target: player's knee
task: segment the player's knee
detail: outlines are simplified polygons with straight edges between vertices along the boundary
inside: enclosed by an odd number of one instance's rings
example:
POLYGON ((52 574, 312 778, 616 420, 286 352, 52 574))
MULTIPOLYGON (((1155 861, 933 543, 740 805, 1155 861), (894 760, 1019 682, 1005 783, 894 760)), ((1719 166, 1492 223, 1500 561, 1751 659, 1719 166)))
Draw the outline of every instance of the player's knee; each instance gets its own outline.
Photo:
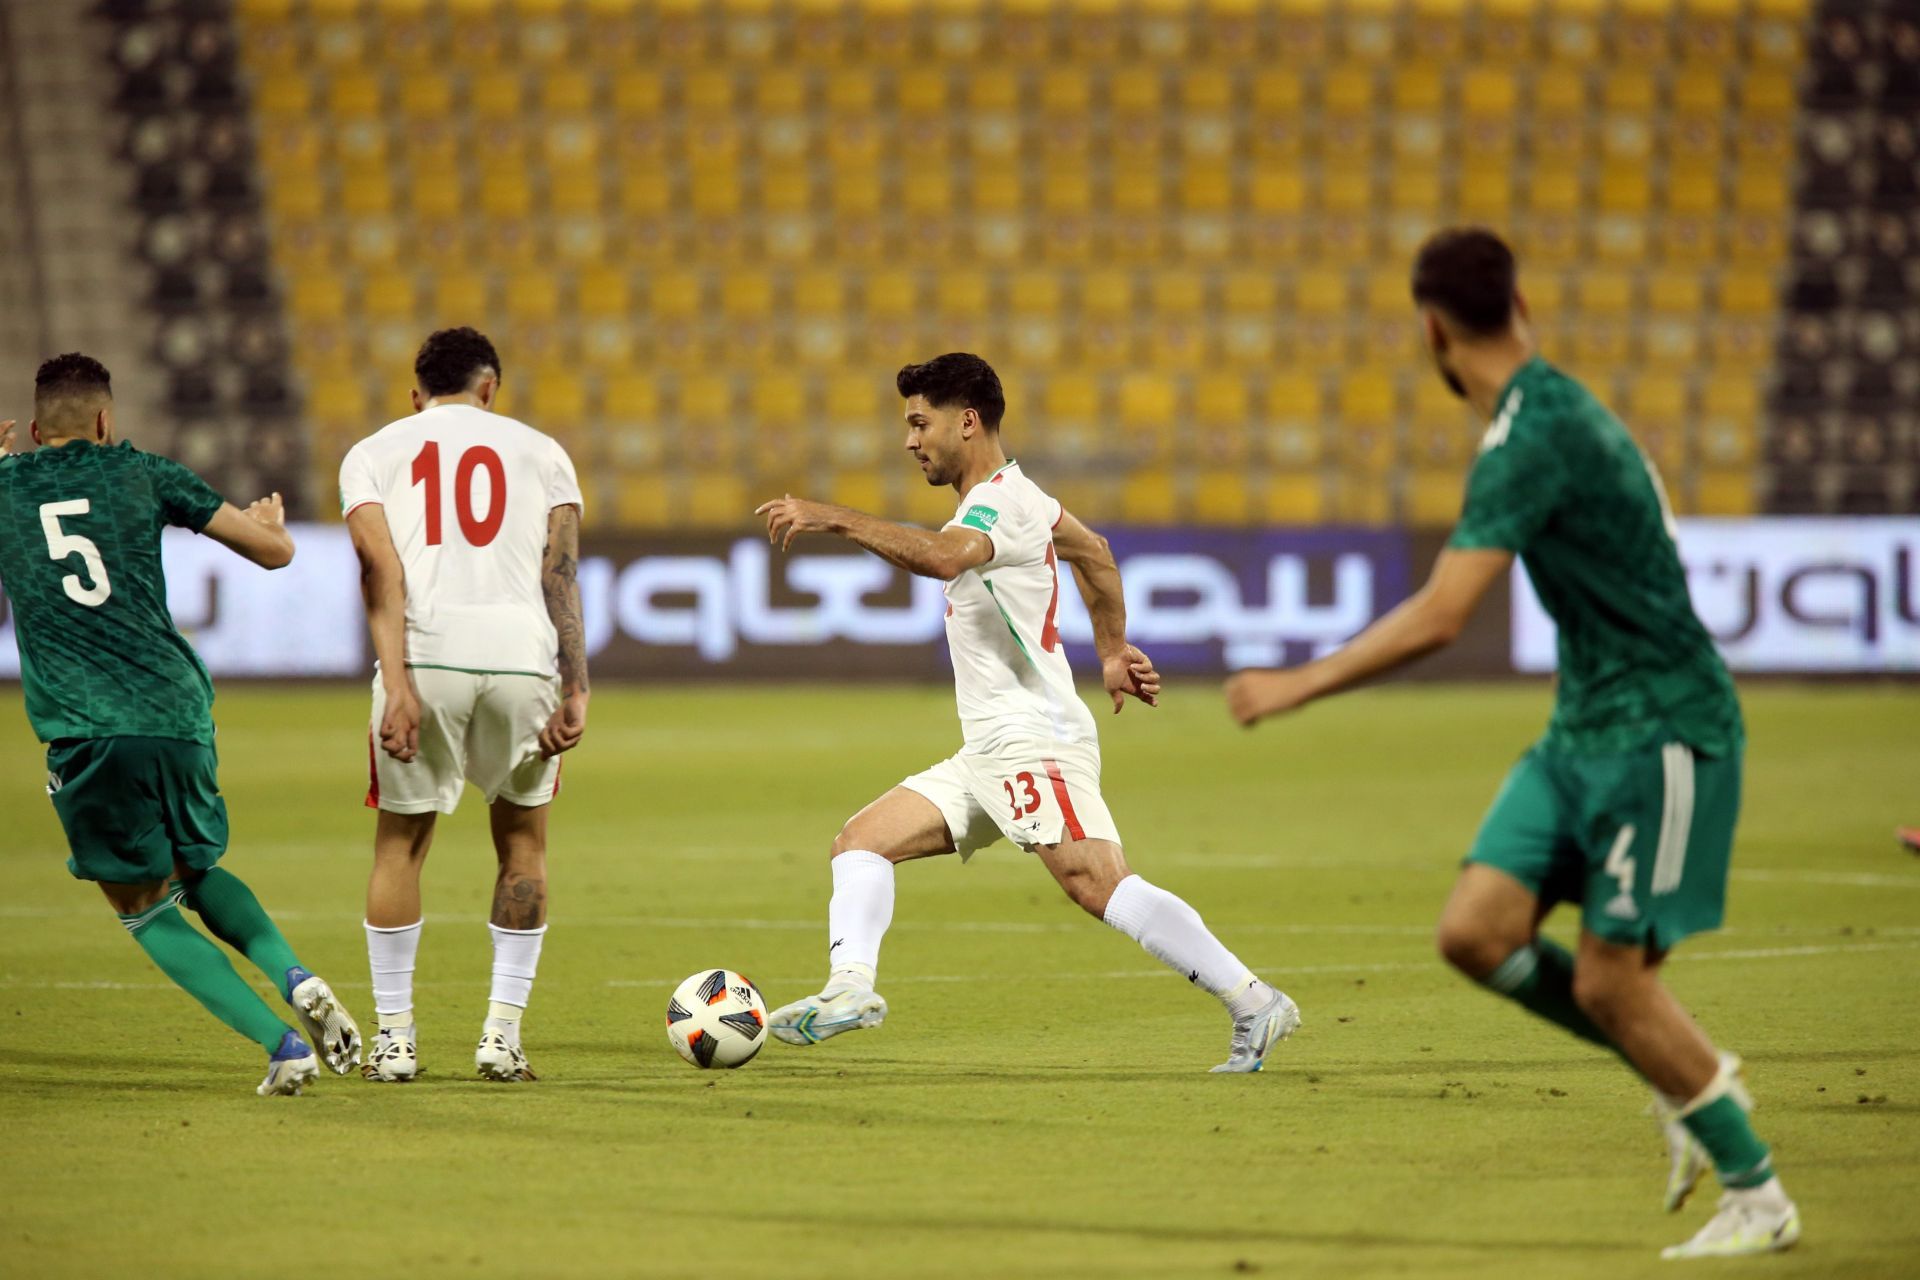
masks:
POLYGON ((1603 1028, 1614 1025, 1630 1013, 1639 994, 1637 979, 1614 966, 1590 963, 1576 963, 1573 978, 1573 995, 1576 1003, 1585 1014, 1603 1028))
POLYGON ((841 828, 832 841, 830 853, 830 857, 837 857, 844 853, 862 848, 853 830, 853 824, 850 822, 841 828))
POLYGON ((1498 968, 1514 950, 1526 944, 1526 938, 1514 939, 1505 936, 1503 931, 1487 929, 1482 923, 1443 917, 1436 931, 1435 941, 1438 952, 1447 963, 1467 976, 1476 980, 1484 979, 1498 968))

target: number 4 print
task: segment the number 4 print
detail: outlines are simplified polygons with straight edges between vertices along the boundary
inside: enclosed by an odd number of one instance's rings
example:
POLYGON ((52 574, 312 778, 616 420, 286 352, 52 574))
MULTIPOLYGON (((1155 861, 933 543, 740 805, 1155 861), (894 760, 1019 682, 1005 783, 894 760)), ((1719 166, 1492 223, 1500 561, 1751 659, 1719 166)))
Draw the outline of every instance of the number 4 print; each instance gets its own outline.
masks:
POLYGON ((1016 820, 1036 812, 1040 806, 1041 800, 1033 774, 1029 772, 1022 772, 1013 779, 1003 782, 1012 808, 1012 819, 1016 820), (1016 782, 1025 791, 1024 804, 1022 796, 1016 791, 1016 782))

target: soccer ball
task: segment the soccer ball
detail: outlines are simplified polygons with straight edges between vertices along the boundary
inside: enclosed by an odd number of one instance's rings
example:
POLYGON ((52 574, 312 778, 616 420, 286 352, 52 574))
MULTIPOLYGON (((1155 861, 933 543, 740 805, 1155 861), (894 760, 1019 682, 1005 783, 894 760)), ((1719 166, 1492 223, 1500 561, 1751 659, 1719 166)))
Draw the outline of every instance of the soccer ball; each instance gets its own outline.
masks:
POLYGON ((694 974, 681 983, 670 999, 666 1015, 667 1035, 676 1052, 689 1063, 700 1068, 734 1068, 751 1061, 765 1042, 767 1034, 767 1010, 759 990, 744 975, 725 969, 711 969, 694 974))

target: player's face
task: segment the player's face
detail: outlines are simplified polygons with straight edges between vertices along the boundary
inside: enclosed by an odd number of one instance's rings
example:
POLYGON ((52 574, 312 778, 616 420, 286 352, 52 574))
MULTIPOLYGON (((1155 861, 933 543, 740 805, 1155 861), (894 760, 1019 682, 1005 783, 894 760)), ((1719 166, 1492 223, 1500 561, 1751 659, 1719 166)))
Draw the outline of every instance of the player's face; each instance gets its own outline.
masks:
POLYGON ((1467 391, 1464 384, 1451 365, 1451 348, 1446 331, 1439 317, 1430 309, 1423 309, 1423 318, 1426 341, 1437 371, 1452 393, 1463 400, 1467 398, 1467 391))
POLYGON ((904 416, 907 427, 905 447, 915 458, 929 486, 944 486, 956 483, 962 473, 963 455, 962 420, 970 410, 963 407, 942 409, 929 405, 925 397, 917 395, 906 400, 904 416))

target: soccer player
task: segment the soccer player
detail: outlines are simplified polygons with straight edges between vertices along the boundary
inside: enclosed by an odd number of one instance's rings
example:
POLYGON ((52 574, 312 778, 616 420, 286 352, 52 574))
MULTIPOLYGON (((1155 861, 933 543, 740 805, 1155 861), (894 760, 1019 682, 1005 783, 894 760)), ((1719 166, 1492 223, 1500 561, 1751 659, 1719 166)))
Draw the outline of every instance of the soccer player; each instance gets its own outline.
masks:
POLYGON ((547 807, 559 788, 560 754, 579 744, 585 731, 590 696, 576 569, 582 498, 572 461, 557 440, 491 410, 501 381, 501 361, 489 339, 469 327, 431 333, 416 356, 413 414, 387 426, 350 449, 339 472, 343 510, 361 564, 370 635, 377 660, 369 739, 371 783, 365 804, 379 810, 365 924, 379 1030, 363 1075, 381 1082, 411 1081, 418 1069, 412 986, 422 922, 420 875, 440 813, 454 813, 467 780, 487 799, 498 866, 490 923, 493 957, 490 1005, 475 1055, 480 1076, 497 1081, 533 1081, 520 1032, 546 929, 547 807))
POLYGON ((1548 733, 1514 767, 1486 817, 1439 923, 1439 951, 1467 976, 1584 1039, 1615 1050, 1652 1085, 1673 1158, 1666 1208, 1678 1210, 1700 1175, 1704 1149, 1725 1188, 1717 1214, 1689 1241, 1663 1252, 1671 1258, 1750 1254, 1790 1247, 1801 1223, 1750 1123, 1736 1058, 1720 1054, 1660 980, 1661 963, 1681 939, 1719 926, 1739 799, 1744 730, 1732 680, 1692 608, 1660 479, 1619 421, 1581 385, 1538 357, 1510 249, 1490 231, 1468 229, 1439 232, 1419 252, 1411 287, 1440 378, 1490 422, 1468 481, 1463 514, 1424 588, 1335 653, 1292 670, 1241 672, 1226 687, 1230 713, 1245 726, 1332 694, 1448 644, 1518 555, 1559 629, 1559 676, 1548 733), (1583 925, 1577 957, 1537 933, 1542 916, 1559 901, 1579 903, 1583 925))
POLYGON ((206 669, 167 611, 161 533, 170 524, 202 533, 268 570, 286 566, 295 554, 278 493, 237 510, 186 467, 117 441, 109 372, 94 359, 72 352, 46 361, 37 371, 32 436, 41 448, 23 455, 11 454, 12 422, 0 423, 0 578, 12 603, 27 718, 47 749, 48 793, 67 837, 72 876, 97 882, 127 931, 160 969, 229 1027, 260 1044, 270 1058, 261 1096, 297 1094, 319 1075, 315 1049, 342 1075, 360 1058, 359 1030, 326 983, 307 970, 246 884, 219 864, 228 844, 228 813, 218 787, 212 685, 206 669), (185 922, 182 903, 197 913, 209 931, 258 965, 312 1037, 310 1044, 241 979, 220 949, 185 922))
POLYGON ((798 534, 817 531, 838 534, 908 571, 946 582, 946 622, 964 742, 959 753, 898 785, 854 815, 832 844, 829 977, 823 991, 773 1012, 769 1029, 787 1044, 808 1044, 883 1021, 888 1005, 874 989, 881 940, 892 919, 896 863, 956 852, 964 859, 1003 836, 1037 856, 1074 902, 1222 1001, 1233 1019, 1229 1059, 1214 1071, 1257 1072, 1270 1048, 1298 1026, 1299 1010, 1288 996, 1256 978, 1211 932, 1189 904, 1131 872, 1102 794, 1095 719, 1078 696, 1056 626, 1059 559, 1071 564, 1091 616, 1105 685, 1116 714, 1129 696, 1155 706, 1161 679, 1145 654, 1127 642, 1121 581, 1108 545, 1037 486, 1003 451, 1000 426, 1006 402, 996 373, 976 355, 953 353, 903 368, 896 378, 906 424, 905 444, 931 486, 951 486, 962 496, 954 518, 937 532, 891 523, 853 510, 787 497, 762 505, 770 537, 786 549, 798 534))

